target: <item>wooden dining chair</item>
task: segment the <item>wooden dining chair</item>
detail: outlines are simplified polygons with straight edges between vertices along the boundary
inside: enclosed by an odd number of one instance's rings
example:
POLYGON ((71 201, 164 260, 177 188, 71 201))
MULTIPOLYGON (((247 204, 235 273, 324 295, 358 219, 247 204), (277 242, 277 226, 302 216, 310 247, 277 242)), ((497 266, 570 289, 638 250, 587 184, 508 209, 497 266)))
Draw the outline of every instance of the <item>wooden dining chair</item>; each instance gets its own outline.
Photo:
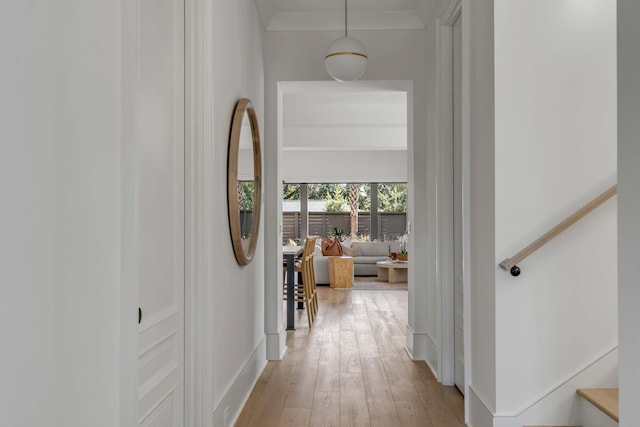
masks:
POLYGON ((314 256, 315 238, 314 242, 311 246, 310 254, 305 258, 305 262, 302 265, 303 284, 307 296, 308 306, 308 316, 311 315, 311 320, 314 321, 318 310, 318 301, 313 258, 314 256))
MULTIPOLYGON (((309 238, 305 239, 305 245, 303 247, 303 253, 298 255, 297 255, 294 266, 294 272, 298 273, 298 277, 302 278, 302 260, 304 256, 304 252, 307 248, 307 242, 311 239, 315 239, 313 244, 315 247, 315 240, 318 238, 309 238)), ((286 300, 287 287, 286 283, 287 277, 287 263, 283 262, 282 266, 283 274, 283 292, 286 300)), ((295 283, 295 287, 302 289, 302 283, 300 279, 299 283, 295 283)))
MULTIPOLYGON (((316 239, 314 236, 306 239, 305 244, 300 262, 296 262, 295 271, 301 273, 302 278, 302 282, 295 285, 293 290, 294 294, 294 302, 303 302, 306 309, 309 326, 310 328, 315 318, 318 308, 317 295, 315 281, 315 276, 313 264, 313 257, 316 239)), ((285 301, 288 295, 287 290, 286 281, 283 281, 283 292, 285 301)))

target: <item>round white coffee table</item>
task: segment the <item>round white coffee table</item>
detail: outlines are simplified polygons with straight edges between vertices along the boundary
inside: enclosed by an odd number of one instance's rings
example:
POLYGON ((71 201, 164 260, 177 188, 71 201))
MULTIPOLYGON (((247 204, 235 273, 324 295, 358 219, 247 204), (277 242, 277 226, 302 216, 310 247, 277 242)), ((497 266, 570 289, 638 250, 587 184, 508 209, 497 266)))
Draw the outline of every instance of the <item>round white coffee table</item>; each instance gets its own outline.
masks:
POLYGON ((408 282, 408 262, 377 261, 377 277, 390 283, 404 282, 408 282))

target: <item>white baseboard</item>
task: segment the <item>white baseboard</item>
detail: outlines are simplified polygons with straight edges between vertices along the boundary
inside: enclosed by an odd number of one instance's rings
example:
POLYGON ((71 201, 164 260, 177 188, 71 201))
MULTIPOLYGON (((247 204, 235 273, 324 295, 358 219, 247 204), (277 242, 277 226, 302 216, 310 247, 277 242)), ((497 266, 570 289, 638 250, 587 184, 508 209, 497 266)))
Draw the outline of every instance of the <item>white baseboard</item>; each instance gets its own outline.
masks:
POLYGON ((266 356, 268 360, 282 360, 287 349, 286 344, 286 331, 283 327, 279 332, 271 334, 266 334, 266 356))
POLYGON ((266 340, 264 336, 225 391, 214 407, 212 416, 213 426, 233 426, 237 420, 256 383, 267 364, 266 353, 266 340), (227 422, 225 425, 225 410, 227 413, 227 422))
POLYGON ((469 386, 469 426, 478 427, 521 427, 525 425, 582 425, 586 427, 609 427, 599 419, 593 425, 586 421, 592 417, 589 407, 585 409, 584 401, 576 393, 577 388, 617 387, 618 375, 617 369, 618 363, 618 350, 616 348, 607 352, 592 363, 537 399, 530 405, 522 410, 515 413, 497 413, 485 404, 472 385, 469 386), (590 415, 584 415, 587 410, 590 415))
POLYGON ((432 338, 429 334, 423 334, 426 340, 425 345, 425 360, 427 364, 431 369, 438 380, 441 381, 440 368, 439 360, 440 350, 438 345, 432 338))
POLYGON ((464 398, 469 400, 468 405, 469 410, 468 419, 468 427, 493 427, 494 416, 492 411, 484 404, 482 399, 477 394, 471 384, 468 388, 468 392, 466 397, 464 398))
POLYGON ((405 348, 412 360, 420 360, 418 355, 420 351, 416 348, 416 344, 413 329, 408 325, 406 325, 406 343, 405 348))
POLYGON ((434 352, 433 348, 437 349, 437 347, 431 338, 428 334, 416 332, 408 325, 406 327, 406 349, 413 360, 429 360, 428 356, 432 351, 437 355, 437 351, 434 352))
POLYGON ((408 324, 406 327, 406 350, 407 352, 413 360, 424 361, 428 364, 436 376, 438 372, 438 346, 430 336, 426 333, 416 333, 408 324))

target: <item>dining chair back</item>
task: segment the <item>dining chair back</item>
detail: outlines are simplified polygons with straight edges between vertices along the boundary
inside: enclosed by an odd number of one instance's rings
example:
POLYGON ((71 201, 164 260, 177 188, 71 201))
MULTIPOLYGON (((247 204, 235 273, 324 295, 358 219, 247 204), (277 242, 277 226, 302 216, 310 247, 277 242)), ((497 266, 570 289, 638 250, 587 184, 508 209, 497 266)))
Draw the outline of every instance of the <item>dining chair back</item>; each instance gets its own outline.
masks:
MULTIPOLYGON (((293 290, 294 294, 293 297, 295 302, 303 302, 306 309, 308 322, 310 328, 315 318, 318 308, 317 292, 315 280, 315 274, 313 264, 313 259, 316 237, 308 237, 305 242, 301 260, 295 264, 295 271, 301 273, 302 283, 295 284, 293 290)), ((286 282, 285 281, 283 292, 285 300, 288 296, 286 282)))

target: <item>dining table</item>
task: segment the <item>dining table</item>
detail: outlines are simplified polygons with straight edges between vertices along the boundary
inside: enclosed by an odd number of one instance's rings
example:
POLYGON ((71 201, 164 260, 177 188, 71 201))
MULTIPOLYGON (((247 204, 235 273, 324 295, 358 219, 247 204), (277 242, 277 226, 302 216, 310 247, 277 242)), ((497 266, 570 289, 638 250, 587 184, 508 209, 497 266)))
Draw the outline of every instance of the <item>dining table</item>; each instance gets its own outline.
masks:
MULTIPOLYGON (((287 297, 287 315, 286 330, 295 330, 295 302, 294 298, 295 294, 294 288, 295 284, 295 259, 297 255, 301 254, 303 250, 303 246, 283 246, 283 258, 286 263, 286 275, 287 297)), ((299 308, 303 308, 302 302, 299 302, 299 308)))

